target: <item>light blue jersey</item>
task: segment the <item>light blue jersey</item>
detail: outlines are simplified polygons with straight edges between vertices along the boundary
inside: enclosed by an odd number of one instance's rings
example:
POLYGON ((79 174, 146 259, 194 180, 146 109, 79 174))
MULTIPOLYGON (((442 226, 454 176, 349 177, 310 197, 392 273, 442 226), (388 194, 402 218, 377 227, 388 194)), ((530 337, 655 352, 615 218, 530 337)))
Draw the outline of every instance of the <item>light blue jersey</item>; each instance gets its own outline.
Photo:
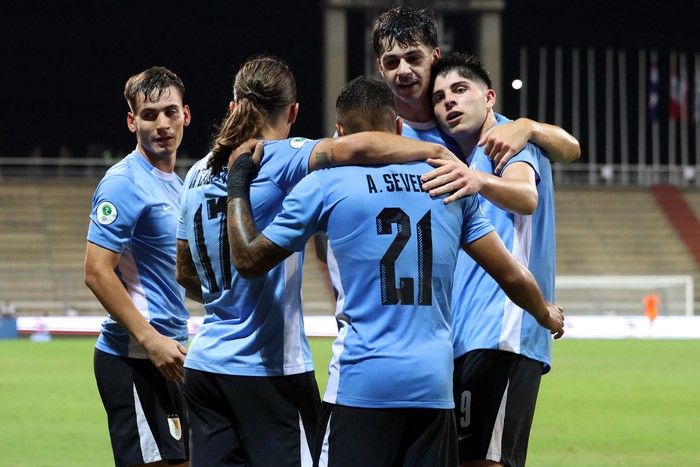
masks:
POLYGON ((462 158, 460 150, 456 142, 450 137, 441 131, 437 123, 434 119, 427 122, 414 122, 404 119, 402 129, 402 136, 426 142, 440 144, 446 147, 458 157, 462 158))
POLYGON ((301 251, 309 238, 317 231, 326 231, 329 240, 328 267, 337 293, 336 316, 340 329, 335 341, 324 400, 329 403, 366 408, 388 408, 411 407, 448 409, 454 407, 452 392, 453 355, 451 341, 450 297, 457 254, 461 244, 471 243, 494 229, 481 212, 476 196, 471 196, 448 205, 422 191, 420 176, 431 168, 425 162, 375 167, 341 167, 311 173, 297 185, 284 202, 284 210, 262 233, 274 243, 290 251, 301 251))
MULTIPOLYGON (((241 278, 231 263, 226 226, 227 172, 212 174, 206 167, 208 156, 195 164, 187 174, 181 198, 181 217, 177 234, 179 239, 187 240, 201 281, 206 313, 202 326, 191 342, 185 364, 186 368, 220 374, 247 376, 277 376, 303 373, 313 370, 310 348, 304 332, 301 303, 302 253, 293 255, 261 277, 250 279, 241 278)), ((252 211, 258 229, 262 230, 282 208, 282 201, 293 186, 307 174, 310 154, 319 140, 294 139, 266 142, 258 176, 251 184, 250 194, 252 211)))
MULTIPOLYGON (((539 325, 531 315, 512 303, 494 280, 466 254, 460 254, 456 270, 453 302, 454 349, 456 358, 474 349, 497 349, 520 354, 543 363, 543 372, 549 371, 551 362, 551 332, 539 325)), ((506 164, 527 163, 535 170, 538 195, 538 207, 532 215, 526 216, 506 212, 479 195, 479 201, 488 219, 492 222, 507 248, 517 260, 528 267, 537 281, 546 301, 554 301, 555 269, 555 213, 551 164, 543 152, 535 145, 528 143, 526 147, 506 164)), ((495 166, 480 148, 476 148, 468 161, 470 167, 491 174, 495 166)), ((504 117, 498 116, 499 124, 509 122, 504 117)))
MULTIPOLYGON (((87 240, 104 248, 122 254, 115 270, 136 308, 159 333, 183 344, 187 343, 187 321, 189 315, 184 305, 184 289, 176 282, 175 273, 176 241, 175 235, 178 219, 178 197, 183 181, 174 173, 165 173, 155 168, 138 152, 134 151, 110 169, 96 188, 93 198, 87 240)), ((134 358, 147 358, 146 352, 130 334, 118 323, 110 317, 102 323, 101 333, 96 344, 97 349, 115 355, 134 358)))

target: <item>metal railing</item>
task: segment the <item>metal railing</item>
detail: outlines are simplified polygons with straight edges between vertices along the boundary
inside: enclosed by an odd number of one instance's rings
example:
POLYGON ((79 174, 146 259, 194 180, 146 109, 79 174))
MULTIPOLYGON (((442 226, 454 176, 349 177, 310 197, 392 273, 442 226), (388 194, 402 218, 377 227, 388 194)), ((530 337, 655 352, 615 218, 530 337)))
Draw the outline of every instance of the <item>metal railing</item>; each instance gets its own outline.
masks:
MULTIPOLYGON (((682 187, 700 187, 700 171, 693 166, 648 165, 642 166, 627 164, 602 164, 580 160, 570 164, 553 164, 553 176, 557 185, 586 186, 648 187, 659 184, 667 184, 682 187)), ((5 178, 37 177, 46 178, 101 178, 105 173, 117 160, 107 160, 100 158, 36 158, 0 157, 0 179, 5 178)), ((178 159, 176 170, 179 176, 184 177, 187 171, 196 161, 195 159, 178 159)))

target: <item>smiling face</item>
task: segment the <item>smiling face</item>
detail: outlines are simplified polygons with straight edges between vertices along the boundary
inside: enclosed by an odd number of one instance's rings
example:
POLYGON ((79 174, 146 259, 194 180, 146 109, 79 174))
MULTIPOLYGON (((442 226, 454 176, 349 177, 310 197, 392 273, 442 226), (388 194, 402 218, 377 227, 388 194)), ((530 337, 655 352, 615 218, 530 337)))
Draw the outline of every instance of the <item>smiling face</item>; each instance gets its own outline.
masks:
POLYGON ((171 86, 161 94, 156 102, 150 102, 142 92, 137 98, 135 108, 127 115, 127 124, 131 132, 136 134, 138 143, 137 150, 153 163, 159 159, 174 159, 177 150, 182 140, 184 132, 184 127, 190 124, 190 112, 189 107, 183 104, 181 94, 177 88, 171 86))
POLYGON ((421 109, 421 107, 429 107, 429 98, 427 94, 430 82, 430 73, 431 67, 439 58, 439 48, 432 48, 422 44, 411 45, 406 47, 394 42, 393 46, 389 49, 384 50, 377 60, 380 73, 396 98, 399 109, 399 114, 403 116, 401 107, 425 110, 429 111, 430 109, 421 109))
POLYGON ((445 132, 460 142, 477 137, 487 128, 486 124, 489 118, 494 118, 492 110, 495 100, 495 92, 484 84, 463 77, 455 70, 436 76, 432 94, 433 109, 437 121, 445 132))

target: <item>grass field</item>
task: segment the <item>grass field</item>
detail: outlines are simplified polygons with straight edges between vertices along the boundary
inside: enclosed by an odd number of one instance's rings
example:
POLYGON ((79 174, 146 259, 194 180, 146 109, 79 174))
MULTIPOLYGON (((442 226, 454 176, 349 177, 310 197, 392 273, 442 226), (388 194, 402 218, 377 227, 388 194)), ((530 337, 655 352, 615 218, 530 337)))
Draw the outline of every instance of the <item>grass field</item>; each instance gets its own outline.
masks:
MULTIPOLYGON (((530 445, 529 466, 650 466, 700 465, 700 340, 564 340, 554 344, 554 370, 543 379, 530 445)), ((35 343, 25 339, 0 342, 0 465, 9 467, 50 466, 113 466, 106 425, 106 418, 98 396, 92 373, 93 338, 57 338, 47 343, 35 343)), ((318 368, 320 388, 325 386, 325 368, 330 355, 330 340, 313 338, 312 345, 318 368)))

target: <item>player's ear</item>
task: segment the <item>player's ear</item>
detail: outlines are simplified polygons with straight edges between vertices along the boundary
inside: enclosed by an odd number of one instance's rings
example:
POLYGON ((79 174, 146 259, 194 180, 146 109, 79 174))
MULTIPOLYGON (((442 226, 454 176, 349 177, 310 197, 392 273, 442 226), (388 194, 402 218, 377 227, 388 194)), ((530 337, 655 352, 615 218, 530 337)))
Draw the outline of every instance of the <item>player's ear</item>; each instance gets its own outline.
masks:
POLYGON ((495 105, 496 101, 496 94, 494 90, 492 89, 488 89, 486 93, 486 98, 487 108, 490 109, 495 105))
POLYGON ((297 102, 291 106, 288 121, 288 123, 293 124, 295 121, 298 115, 299 109, 299 103, 297 102))
POLYGON ((436 47, 433 51, 431 55, 432 55, 432 65, 435 65, 439 59, 441 55, 441 52, 439 47, 436 47))
POLYGON ((191 121, 191 113, 190 109, 188 105, 184 105, 183 108, 184 125, 185 127, 189 125, 191 121))
POLYGON ((396 122, 396 132, 398 135, 402 135, 403 119, 402 117, 397 117, 396 122))
POLYGON ((336 123, 335 127, 336 129, 337 135, 340 137, 345 135, 344 129, 340 123, 336 123))
POLYGON ((384 77, 384 70, 380 58, 378 58, 376 59, 378 70, 379 72, 383 79, 384 77))
POLYGON ((135 117, 133 113, 128 111, 127 116, 127 124, 128 128, 132 133, 136 133, 135 117))
POLYGON ((229 104, 229 111, 232 113, 236 106, 236 102, 232 100, 229 104))

